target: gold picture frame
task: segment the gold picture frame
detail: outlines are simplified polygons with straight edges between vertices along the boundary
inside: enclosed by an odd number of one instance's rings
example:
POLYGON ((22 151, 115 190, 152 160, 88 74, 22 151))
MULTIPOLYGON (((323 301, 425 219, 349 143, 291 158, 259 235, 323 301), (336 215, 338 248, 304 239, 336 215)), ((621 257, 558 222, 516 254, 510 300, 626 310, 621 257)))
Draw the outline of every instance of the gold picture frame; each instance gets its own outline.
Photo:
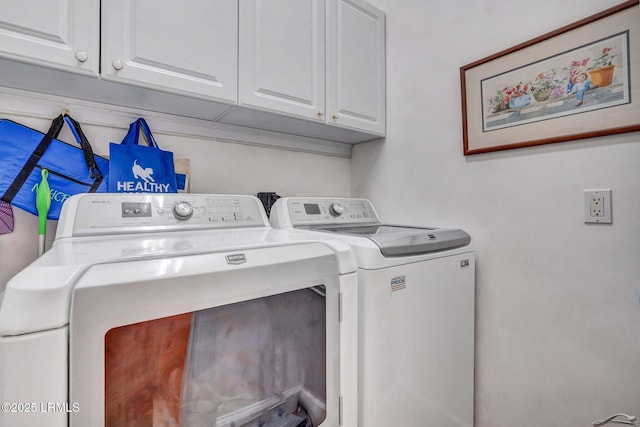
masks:
POLYGON ((579 21, 464 66, 460 68, 464 154, 468 155, 631 132, 640 131, 640 15, 639 0, 630 0, 579 21))

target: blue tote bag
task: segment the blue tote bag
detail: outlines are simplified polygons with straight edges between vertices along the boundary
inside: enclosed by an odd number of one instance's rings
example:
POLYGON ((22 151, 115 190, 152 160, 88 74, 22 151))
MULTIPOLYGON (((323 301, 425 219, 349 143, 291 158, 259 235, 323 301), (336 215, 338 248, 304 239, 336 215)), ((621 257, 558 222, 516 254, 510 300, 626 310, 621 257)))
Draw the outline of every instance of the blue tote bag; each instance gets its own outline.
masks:
POLYGON ((108 188, 110 192, 177 193, 176 177, 173 157, 173 153, 169 151, 164 151, 159 148, 146 122, 142 117, 131 124, 121 144, 110 143, 109 183, 108 188), (138 144, 140 132, 145 138, 149 146, 138 144))
POLYGON ((107 159, 94 155, 92 148, 82 130, 79 123, 66 114, 55 118, 46 134, 9 120, 4 119, 0 120, 0 200, 37 215, 36 194, 41 178, 42 169, 48 169, 48 181, 51 192, 51 203, 47 218, 57 221, 63 204, 71 195, 88 192, 107 192, 107 180, 104 174, 108 173, 109 163, 107 159), (80 147, 56 139, 66 121, 80 147))

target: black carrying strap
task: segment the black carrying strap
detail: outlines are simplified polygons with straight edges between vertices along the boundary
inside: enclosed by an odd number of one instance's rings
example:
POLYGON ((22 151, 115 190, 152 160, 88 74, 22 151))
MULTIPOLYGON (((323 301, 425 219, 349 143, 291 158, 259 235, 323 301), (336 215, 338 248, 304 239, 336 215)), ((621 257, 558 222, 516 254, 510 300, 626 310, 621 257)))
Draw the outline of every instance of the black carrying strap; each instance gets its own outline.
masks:
POLYGON ((82 147, 86 165, 92 179, 98 179, 101 183, 103 176, 95 161, 92 148, 78 122, 72 118, 68 114, 64 114, 64 118, 70 126, 71 129, 76 139, 82 147))
POLYGON ((89 191, 87 192, 96 192, 103 179, 103 176, 93 158, 93 151, 86 137, 80 127, 79 123, 66 114, 61 114, 53 120, 51 126, 20 171, 14 180, 5 192, 0 200, 11 203, 38 163, 53 139, 57 138, 65 121, 65 117, 69 121, 72 132, 83 150, 86 165, 92 179, 95 179, 89 191))

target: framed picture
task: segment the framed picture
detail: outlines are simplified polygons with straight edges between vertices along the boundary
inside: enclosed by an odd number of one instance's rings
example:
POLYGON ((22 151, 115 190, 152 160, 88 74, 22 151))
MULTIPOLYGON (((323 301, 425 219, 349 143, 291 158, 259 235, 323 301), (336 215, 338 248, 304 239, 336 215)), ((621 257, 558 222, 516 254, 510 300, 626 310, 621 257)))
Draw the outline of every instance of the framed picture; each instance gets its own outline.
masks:
POLYGON ((467 65, 460 68, 461 83, 464 154, 468 155, 629 132, 640 131, 640 13, 639 0, 631 0, 554 31, 467 65))

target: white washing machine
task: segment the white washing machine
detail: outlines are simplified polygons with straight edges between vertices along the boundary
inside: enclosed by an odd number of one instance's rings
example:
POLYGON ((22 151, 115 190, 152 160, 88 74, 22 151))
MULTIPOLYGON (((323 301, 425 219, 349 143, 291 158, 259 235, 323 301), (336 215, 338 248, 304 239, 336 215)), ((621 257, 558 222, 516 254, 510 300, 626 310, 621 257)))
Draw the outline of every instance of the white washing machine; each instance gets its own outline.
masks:
POLYGON ((356 262, 348 245, 338 241, 288 240, 287 233, 271 229, 259 199, 251 196, 211 195, 88 194, 72 197, 65 203, 52 248, 11 280, 0 297, 0 426, 22 427, 207 426, 241 427, 356 426, 356 315, 357 303, 356 262))
POLYGON ((279 199, 272 208, 270 219, 273 227, 289 230, 302 238, 339 238, 351 246, 358 263, 359 332, 358 368, 359 426, 366 427, 418 426, 423 427, 468 427, 473 425, 474 403, 474 353, 475 255, 469 235, 464 230, 392 225, 384 224, 369 201, 364 199, 294 197, 279 199))

